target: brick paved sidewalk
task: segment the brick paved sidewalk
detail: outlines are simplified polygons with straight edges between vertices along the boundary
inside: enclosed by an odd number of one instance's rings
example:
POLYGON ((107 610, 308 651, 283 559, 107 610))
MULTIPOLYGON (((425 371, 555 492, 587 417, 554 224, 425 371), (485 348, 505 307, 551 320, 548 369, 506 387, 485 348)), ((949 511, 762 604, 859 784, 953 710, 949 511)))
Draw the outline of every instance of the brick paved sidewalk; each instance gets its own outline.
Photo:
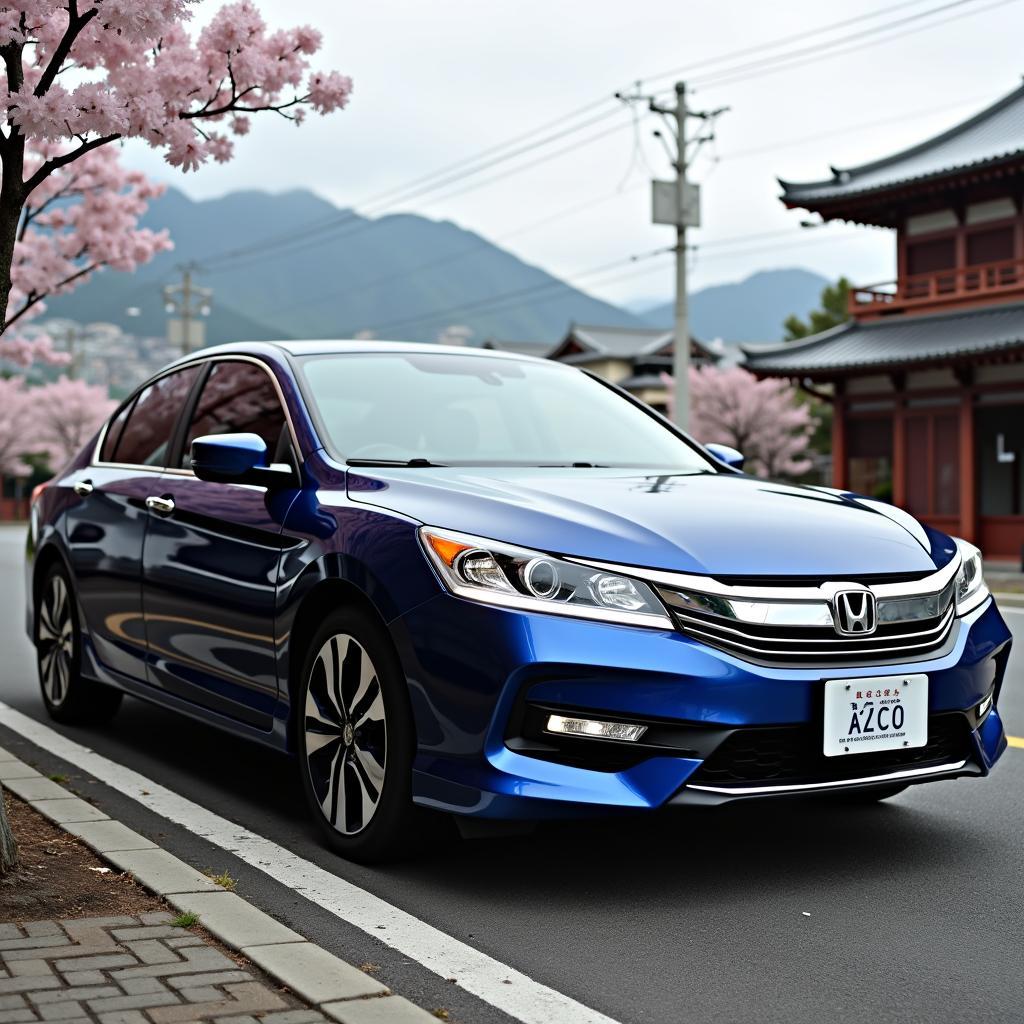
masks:
POLYGON ((317 1024, 328 1019, 322 1013, 307 1008, 286 990, 275 988, 263 977, 242 967, 197 934, 172 925, 170 913, 150 913, 135 917, 89 918, 61 922, 47 921, 0 925, 0 1024, 57 1021, 67 1024, 183 1024, 200 1021, 222 1021, 237 1024, 317 1024))

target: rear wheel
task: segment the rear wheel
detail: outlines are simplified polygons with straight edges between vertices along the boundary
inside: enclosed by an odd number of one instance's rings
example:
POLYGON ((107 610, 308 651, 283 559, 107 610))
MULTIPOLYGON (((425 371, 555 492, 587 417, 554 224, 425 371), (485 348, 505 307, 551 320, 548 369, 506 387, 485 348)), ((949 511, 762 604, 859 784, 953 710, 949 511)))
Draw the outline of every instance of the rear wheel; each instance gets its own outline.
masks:
POLYGON ((56 721, 67 724, 97 724, 109 720, 121 705, 122 693, 96 682, 82 678, 80 671, 81 653, 81 637, 74 594, 66 570, 59 564, 53 566, 43 579, 39 594, 35 631, 38 670, 43 700, 48 712, 56 721))
POLYGON ((313 638, 307 653, 297 707, 299 749, 304 790, 314 816, 331 847, 349 859, 370 862, 392 859, 409 852, 409 835, 414 813, 411 797, 411 771, 414 743, 414 730, 405 679, 386 631, 366 613, 353 608, 329 615, 313 638))

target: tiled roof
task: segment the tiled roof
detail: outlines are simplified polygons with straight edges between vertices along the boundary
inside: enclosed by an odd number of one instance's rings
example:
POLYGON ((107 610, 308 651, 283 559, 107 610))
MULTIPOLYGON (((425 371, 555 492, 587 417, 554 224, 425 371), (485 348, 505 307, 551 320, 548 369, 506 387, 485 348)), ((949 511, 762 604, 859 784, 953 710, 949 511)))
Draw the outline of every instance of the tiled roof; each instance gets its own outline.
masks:
POLYGON ((833 168, 833 176, 827 180, 805 183, 779 182, 783 189, 783 200, 791 205, 815 208, 818 204, 874 192, 880 192, 903 184, 947 175, 964 169, 999 163, 1011 158, 1024 156, 1024 85, 973 117, 933 138, 890 156, 861 166, 844 169, 833 168))
POLYGON ((539 343, 535 341, 511 340, 492 338, 488 338, 481 344, 482 348, 498 351, 508 352, 519 355, 528 355, 540 358, 546 357, 553 347, 550 342, 539 343))
POLYGON ((895 316, 867 322, 850 322, 805 340, 768 347, 744 346, 745 365, 753 371, 770 375, 816 375, 860 369, 883 368, 909 363, 942 362, 1015 348, 1024 348, 1024 302, 945 314, 895 316))
MULTIPOLYGON (((674 338, 674 331, 661 328, 635 328, 572 324, 564 339, 549 353, 549 357, 572 363, 584 363, 596 358, 621 359, 635 361, 660 354, 671 355, 674 338), (566 354, 573 344, 584 351, 566 354)), ((696 339, 691 337, 691 351, 712 362, 717 361, 717 355, 696 339)))
POLYGON ((674 332, 661 329, 629 328, 574 324, 569 332, 584 346, 603 356, 618 358, 633 358, 639 355, 650 354, 670 345, 674 332))

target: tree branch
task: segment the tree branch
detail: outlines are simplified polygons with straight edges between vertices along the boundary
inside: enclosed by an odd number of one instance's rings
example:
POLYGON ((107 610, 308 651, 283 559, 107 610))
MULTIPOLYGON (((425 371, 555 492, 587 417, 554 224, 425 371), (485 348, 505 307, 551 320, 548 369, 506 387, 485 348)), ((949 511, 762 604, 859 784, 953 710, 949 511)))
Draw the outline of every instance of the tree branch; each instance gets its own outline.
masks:
POLYGON ((84 28, 98 13, 98 8, 94 8, 84 15, 78 16, 76 0, 70 0, 68 7, 69 25, 60 42, 54 51, 48 64, 34 90, 34 95, 41 96, 45 94, 54 82, 80 33, 84 28))
POLYGON ((287 109, 308 102, 308 96, 302 97, 297 97, 286 103, 255 106, 238 105, 238 101, 248 93, 254 91, 255 87, 251 87, 224 106, 210 110, 202 109, 192 112, 184 111, 178 115, 180 119, 186 119, 211 118, 234 112, 249 113, 272 111, 280 113, 287 109))
POLYGON ((72 162, 89 151, 116 140, 121 137, 120 133, 98 137, 83 143, 76 149, 70 152, 46 161, 25 183, 25 194, 26 198, 37 187, 54 171, 72 162))
POLYGON ((6 320, 0 333, 6 330, 26 314, 32 308, 50 295, 57 293, 60 289, 93 272, 101 267, 104 263, 93 263, 82 268, 56 284, 50 289, 43 293, 30 292, 25 302, 17 312, 6 320))

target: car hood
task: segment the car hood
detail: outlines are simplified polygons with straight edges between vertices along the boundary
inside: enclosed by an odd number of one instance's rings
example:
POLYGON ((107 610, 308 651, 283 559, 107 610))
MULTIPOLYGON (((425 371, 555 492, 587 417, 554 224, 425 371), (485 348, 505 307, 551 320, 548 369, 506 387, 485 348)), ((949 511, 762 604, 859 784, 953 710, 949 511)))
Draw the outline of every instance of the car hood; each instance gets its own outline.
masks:
POLYGON ((932 571, 952 558, 954 546, 946 536, 923 528, 911 516, 887 504, 823 488, 792 486, 734 474, 660 474, 653 471, 596 469, 439 467, 350 469, 349 499, 397 512, 426 524, 554 553, 630 565, 701 574, 840 577, 932 571))

